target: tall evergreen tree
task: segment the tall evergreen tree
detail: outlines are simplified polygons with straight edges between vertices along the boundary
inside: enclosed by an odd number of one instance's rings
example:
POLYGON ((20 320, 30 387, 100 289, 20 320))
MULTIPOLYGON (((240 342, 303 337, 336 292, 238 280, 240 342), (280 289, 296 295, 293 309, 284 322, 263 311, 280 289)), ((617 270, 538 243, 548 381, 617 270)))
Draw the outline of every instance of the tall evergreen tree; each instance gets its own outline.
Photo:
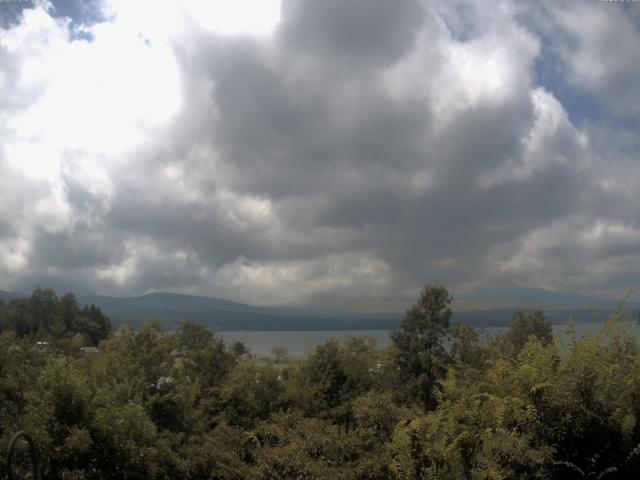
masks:
POLYGON ((426 408, 433 408, 435 403, 432 390, 441 368, 436 360, 444 354, 443 340, 448 331, 450 318, 452 314, 451 306, 453 298, 444 286, 425 286, 421 292, 417 302, 406 312, 406 316, 399 330, 391 332, 391 338, 395 347, 395 358, 400 375, 399 379, 403 388, 408 395, 419 402, 426 408))

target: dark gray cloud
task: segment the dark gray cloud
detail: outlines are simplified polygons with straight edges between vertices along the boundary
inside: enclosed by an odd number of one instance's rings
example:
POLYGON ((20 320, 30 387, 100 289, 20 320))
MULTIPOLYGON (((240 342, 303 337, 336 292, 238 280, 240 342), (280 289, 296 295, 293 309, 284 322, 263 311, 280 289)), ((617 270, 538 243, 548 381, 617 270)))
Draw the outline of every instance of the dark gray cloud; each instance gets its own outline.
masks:
POLYGON ((382 0, 329 0, 322 2, 310 0, 284 0, 282 6, 282 21, 279 33, 289 52, 304 52, 313 57, 332 62, 337 62, 341 68, 364 66, 378 67, 398 61, 413 45, 417 34, 425 19, 425 6, 418 0, 400 0, 392 3, 382 0))
MULTIPOLYGON (((606 77, 592 77, 599 66, 585 70, 578 59, 600 50, 596 38, 610 38, 621 14, 591 7, 578 13, 600 28, 593 35, 575 30, 564 7, 525 8, 509 1, 490 11, 473 2, 283 1, 279 26, 272 36, 229 35, 208 31, 187 15, 184 28, 162 35, 149 25, 127 31, 128 10, 110 24, 119 37, 98 32, 92 45, 65 37, 63 23, 47 23, 46 13, 34 14, 6 34, 0 66, 12 94, 0 102, 11 107, 0 126, 5 135, 0 156, 4 205, 0 207, 0 271, 5 279, 0 288, 27 290, 38 284, 95 293, 136 294, 151 290, 169 290, 223 296, 253 303, 330 305, 383 310, 400 308, 425 283, 446 283, 459 297, 485 289, 537 287, 614 295, 621 289, 637 286, 640 230, 637 192, 639 139, 630 125, 575 124, 564 106, 537 74, 536 63, 550 51, 566 74, 567 88, 575 84, 611 109, 611 115, 635 115, 612 85, 639 86, 635 75, 621 59, 609 62, 606 77), (116 47, 131 79, 145 73, 126 57, 129 47, 147 68, 159 70, 156 84, 105 83, 119 85, 114 98, 123 114, 107 117, 113 102, 101 103, 101 94, 83 96, 96 109, 78 110, 69 96, 70 107, 87 115, 86 121, 69 121, 51 91, 67 94, 55 75, 29 70, 28 49, 13 40, 29 33, 44 45, 35 52, 43 65, 50 58, 74 58, 86 49, 105 56, 117 37, 125 43, 116 47), (27 129, 49 111, 60 114, 60 136, 27 129), (176 92, 170 78, 174 68, 179 72, 179 108, 159 107, 176 92), (21 161, 45 149, 54 153, 50 163, 21 161), (85 141, 67 135, 66 124, 87 129, 85 141), (545 31, 541 19, 553 22, 545 31)), ((624 31, 632 37, 635 27, 623 19, 624 31)))

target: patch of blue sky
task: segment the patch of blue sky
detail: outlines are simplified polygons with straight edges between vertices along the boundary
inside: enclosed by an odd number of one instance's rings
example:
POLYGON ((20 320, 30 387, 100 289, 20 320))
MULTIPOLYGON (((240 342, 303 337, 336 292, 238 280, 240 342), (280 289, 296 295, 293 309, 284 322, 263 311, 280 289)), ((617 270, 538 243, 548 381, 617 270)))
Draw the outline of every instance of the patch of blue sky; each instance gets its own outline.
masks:
MULTIPOLYGON (((93 39, 92 35, 88 28, 93 24, 103 22, 109 20, 106 16, 102 7, 102 0, 52 0, 53 9, 49 13, 54 17, 59 18, 64 17, 70 19, 69 30, 72 39, 81 39, 89 41, 93 39)), ((20 22, 22 12, 26 9, 34 8, 37 4, 37 0, 13 0, 9 1, 0 2, 0 27, 5 29, 20 22)))
POLYGON ((16 24, 20 21, 22 11, 26 8, 33 8, 33 0, 16 0, 14 1, 6 1, 0 2, 0 28, 6 29, 16 24))
POLYGON ((573 124, 577 126, 585 124, 606 124, 613 128, 629 129, 637 125, 637 121, 631 117, 618 115, 611 111, 599 98, 569 81, 567 72, 562 62, 543 38, 542 48, 540 54, 536 59, 534 67, 537 84, 543 87, 552 94, 563 106, 573 124))
POLYGON ((65 17, 70 19, 70 23, 69 28, 72 39, 80 39, 89 41, 93 41, 93 36, 88 28, 93 24, 103 22, 109 20, 105 15, 101 0, 52 0, 54 8, 53 16, 60 17, 65 17))

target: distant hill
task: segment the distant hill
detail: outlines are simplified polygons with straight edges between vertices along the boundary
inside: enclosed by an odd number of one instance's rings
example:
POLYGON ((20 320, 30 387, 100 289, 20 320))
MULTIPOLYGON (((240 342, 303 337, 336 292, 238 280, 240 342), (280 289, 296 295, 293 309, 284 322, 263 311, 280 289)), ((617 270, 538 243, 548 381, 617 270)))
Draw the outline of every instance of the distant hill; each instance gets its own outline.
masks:
MULTIPOLYGON (((593 322, 604 322, 615 309, 614 307, 607 307, 605 306, 594 310, 588 307, 579 307, 563 309, 544 309, 545 317, 554 324, 561 324, 565 323, 570 319, 578 323, 593 322)), ((508 324, 516 309, 496 309, 454 312, 452 318, 452 322, 457 323, 467 323, 471 325, 479 327, 504 326, 508 324)), ((629 308, 631 314, 631 318, 635 321, 638 317, 638 308, 629 308)), ((528 308, 524 310, 530 312, 534 308, 528 308)))
POLYGON ((93 304, 100 307, 117 324, 128 323, 132 324, 150 320, 161 320, 166 328, 176 328, 182 321, 191 320, 221 330, 296 330, 357 329, 382 329, 395 328, 399 323, 401 315, 376 315, 329 313, 300 309, 256 307, 226 300, 173 293, 152 293, 143 296, 133 297, 85 296, 77 298, 80 304, 93 304))
MULTIPOLYGON (((555 310, 580 309, 596 306, 599 308, 616 309, 624 293, 617 299, 600 298, 577 294, 551 291, 541 288, 513 288, 506 290, 490 290, 480 291, 464 297, 465 301, 469 302, 484 303, 492 308, 504 309, 508 305, 515 308, 531 308, 542 307, 546 310, 555 310)), ((640 303, 632 298, 625 304, 630 308, 640 308, 640 303)))
MULTIPOLYGON (((160 320, 166 329, 175 329, 186 319, 220 330, 382 330, 398 328, 404 316, 404 312, 386 314, 365 314, 322 312, 300 308, 272 308, 252 306, 221 299, 172 293, 152 293, 135 297, 79 296, 77 302, 81 305, 96 305, 111 318, 115 327, 124 324, 137 325, 150 320, 160 320)), ((600 303, 600 315, 595 313, 586 305, 594 305, 597 301, 583 297, 557 294, 539 289, 527 289, 520 292, 519 300, 521 307, 530 310, 544 303, 546 317, 554 323, 564 323, 570 316, 577 322, 590 322, 604 320, 618 304, 611 301, 600 303), (571 307, 559 308, 559 304, 571 304, 571 307)), ((468 311, 455 311, 451 320, 455 323, 466 323, 476 326, 506 326, 517 308, 510 307, 468 311)), ((20 293, 0 291, 0 298, 6 303, 14 299, 28 296, 20 293)), ((638 302, 629 304, 634 320, 638 317, 638 302)))
POLYGON ((19 293, 13 292, 8 292, 1 290, 0 291, 0 298, 4 303, 8 303, 13 300, 26 297, 27 295, 19 293))
MULTIPOLYGON (((329 330, 392 329, 397 328, 404 317, 404 312, 385 314, 352 314, 319 312, 308 309, 296 309, 257 307, 220 299, 170 293, 154 293, 136 297, 121 297, 87 296, 78 299, 81 304, 96 304, 117 323, 137 323, 149 320, 160 320, 169 328, 176 328, 183 320, 192 320, 220 330, 329 330)), ((612 312, 616 305, 612 302, 600 306, 599 313, 593 312, 585 298, 585 305, 568 308, 554 308, 550 305, 545 311, 546 317, 554 323, 564 323, 570 318, 577 322, 590 322, 604 320, 612 312)), ((507 326, 516 308, 502 308, 470 311, 454 311, 452 321, 456 323, 467 323, 478 326, 507 326)), ((634 308, 633 318, 637 318, 637 308, 634 308)))

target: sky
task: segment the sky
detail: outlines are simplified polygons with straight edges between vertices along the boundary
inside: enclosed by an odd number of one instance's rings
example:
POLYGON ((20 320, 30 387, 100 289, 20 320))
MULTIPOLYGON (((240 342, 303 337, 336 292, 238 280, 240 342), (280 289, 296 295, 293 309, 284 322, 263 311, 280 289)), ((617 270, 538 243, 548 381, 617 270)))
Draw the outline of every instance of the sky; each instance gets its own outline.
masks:
POLYGON ((446 285, 460 301, 531 287, 618 299, 629 289, 640 290, 640 3, 599 1, 361 0, 171 0, 0 1, 0 289, 27 292, 39 285, 80 294, 132 295, 166 291, 212 296, 258 305, 293 305, 389 312, 412 304, 424 284, 446 285))

